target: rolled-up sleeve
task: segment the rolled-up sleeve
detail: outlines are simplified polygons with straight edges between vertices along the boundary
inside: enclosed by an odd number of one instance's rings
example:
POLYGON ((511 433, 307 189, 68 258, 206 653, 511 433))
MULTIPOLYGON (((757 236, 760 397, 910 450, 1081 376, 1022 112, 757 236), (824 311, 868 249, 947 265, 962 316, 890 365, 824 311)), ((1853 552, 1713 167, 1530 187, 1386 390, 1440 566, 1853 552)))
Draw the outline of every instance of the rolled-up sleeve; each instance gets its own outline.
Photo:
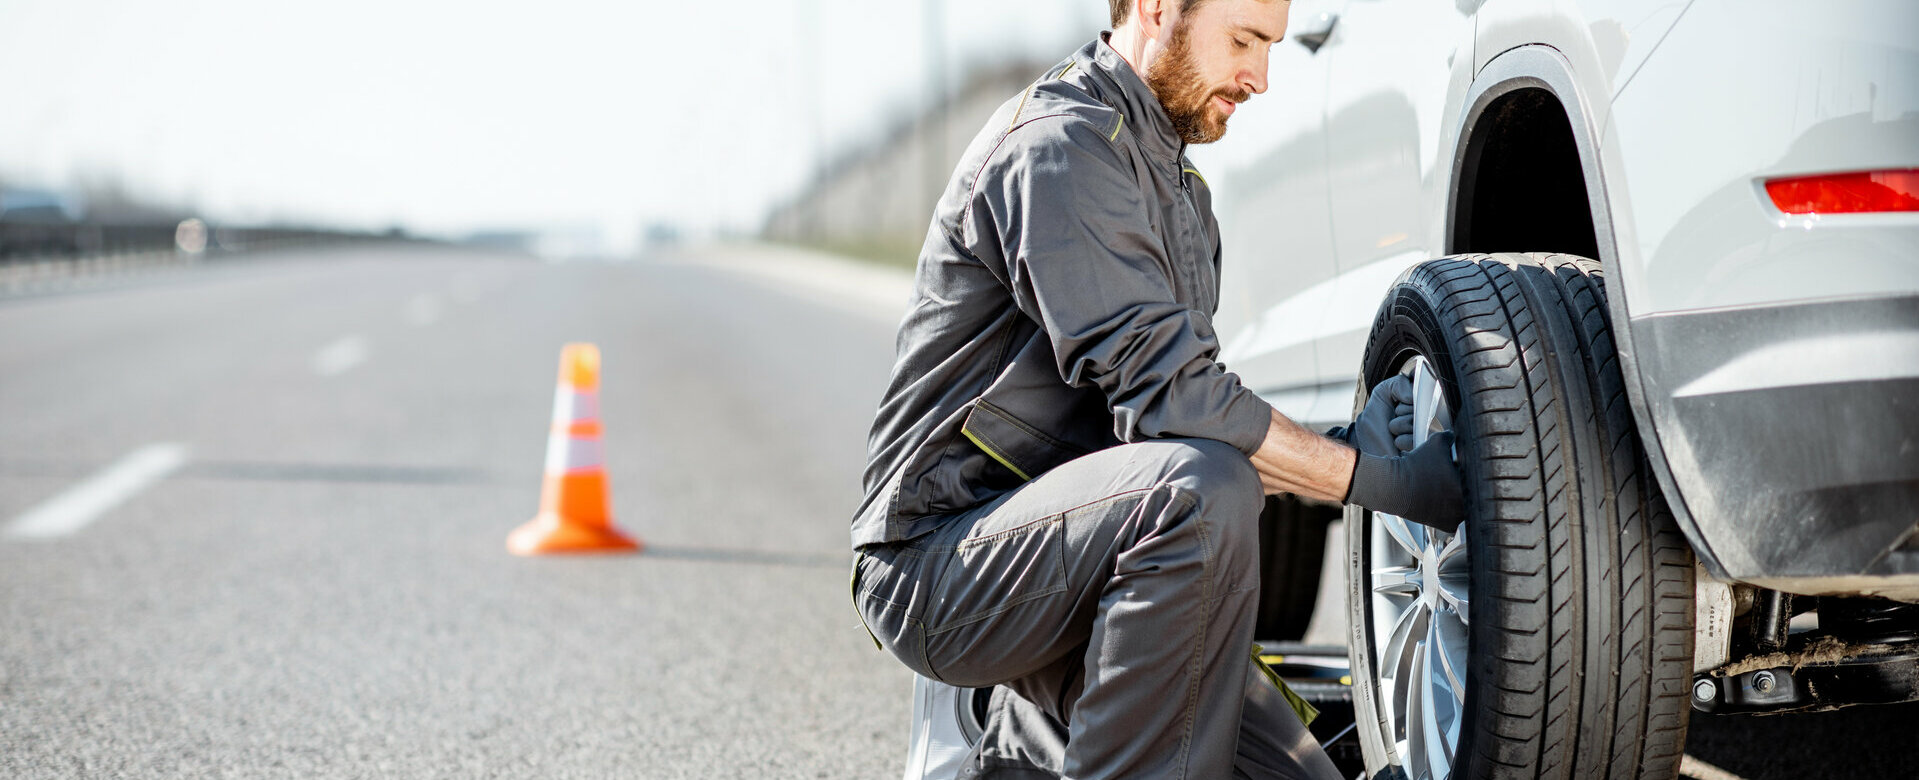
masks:
POLYGON ((979 173, 964 226, 966 243, 987 242, 976 255, 1008 286, 1019 309, 1042 326, 1053 347, 1061 379, 1075 386, 1096 385, 1108 400, 1115 419, 1115 436, 1126 442, 1168 437, 1199 437, 1225 442, 1250 455, 1265 438, 1272 408, 1217 362, 1219 345, 1205 314, 1177 300, 1172 263, 1154 228, 1155 210, 1126 159, 1098 129, 1078 118, 1052 117, 1016 130, 979 173))

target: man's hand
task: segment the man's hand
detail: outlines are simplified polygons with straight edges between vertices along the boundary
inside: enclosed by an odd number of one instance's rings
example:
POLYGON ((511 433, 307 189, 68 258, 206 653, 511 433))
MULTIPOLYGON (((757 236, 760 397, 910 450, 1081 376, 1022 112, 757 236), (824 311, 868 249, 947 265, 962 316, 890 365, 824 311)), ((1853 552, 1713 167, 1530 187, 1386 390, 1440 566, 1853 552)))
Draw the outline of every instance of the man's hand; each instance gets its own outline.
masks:
MULTIPOLYGON (((1414 426, 1413 407, 1409 399, 1406 403, 1396 405, 1391 422, 1389 426, 1389 431, 1393 437, 1394 452, 1399 453, 1410 452, 1414 447, 1414 439, 1412 434, 1414 426)), ((1407 387, 1410 388, 1410 380, 1407 387)))
POLYGON ((1377 385, 1357 421, 1331 438, 1314 434, 1274 410, 1265 440, 1251 457, 1268 495, 1287 492, 1309 498, 1355 504, 1451 532, 1456 530, 1464 516, 1463 491, 1452 453, 1454 436, 1450 431, 1436 433, 1416 449, 1412 447, 1412 383, 1408 377, 1395 375, 1377 385), (1341 442, 1357 445, 1357 452, 1341 442))
POLYGON ((1351 480, 1350 491, 1343 501, 1377 511, 1400 516, 1408 520, 1449 532, 1455 531, 1464 517, 1463 494, 1459 473, 1453 459, 1454 435, 1450 430, 1434 434, 1410 453, 1389 458, 1360 453, 1351 480))
POLYGON ((1384 457, 1391 457, 1412 449, 1413 384, 1409 376, 1397 374, 1384 380, 1374 387, 1366 405, 1342 438, 1363 453, 1384 457))

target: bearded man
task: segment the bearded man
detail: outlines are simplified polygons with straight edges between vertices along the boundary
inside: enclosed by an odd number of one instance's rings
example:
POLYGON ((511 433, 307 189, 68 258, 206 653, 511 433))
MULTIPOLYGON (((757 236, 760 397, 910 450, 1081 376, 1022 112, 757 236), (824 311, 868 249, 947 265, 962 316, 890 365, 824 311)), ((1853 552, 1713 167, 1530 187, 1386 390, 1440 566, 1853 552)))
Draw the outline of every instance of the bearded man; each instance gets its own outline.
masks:
POLYGON ((896 365, 870 435, 865 499, 852 522, 855 600, 865 624, 885 648, 920 675, 960 687, 996 686, 989 726, 961 776, 1108 778, 1335 777, 1335 770, 1271 680, 1249 658, 1259 584, 1257 520, 1265 494, 1351 502, 1442 527, 1456 526, 1463 510, 1449 433, 1401 456, 1392 428, 1410 428, 1410 393, 1404 379, 1382 383, 1355 424, 1321 437, 1279 414, 1216 361, 1219 237, 1206 184, 1183 154, 1186 144, 1217 141, 1238 105, 1266 89, 1268 52, 1286 31, 1286 0, 1112 0, 1113 27, 1001 107, 968 149, 939 201, 918 264, 914 299, 898 333, 896 365))

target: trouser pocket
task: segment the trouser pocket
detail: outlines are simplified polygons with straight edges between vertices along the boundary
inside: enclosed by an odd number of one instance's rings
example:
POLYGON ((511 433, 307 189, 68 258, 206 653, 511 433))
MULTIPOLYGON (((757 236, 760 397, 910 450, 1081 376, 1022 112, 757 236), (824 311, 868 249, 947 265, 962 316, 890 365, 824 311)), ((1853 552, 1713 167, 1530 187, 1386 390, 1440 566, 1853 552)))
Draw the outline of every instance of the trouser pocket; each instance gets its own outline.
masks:
POLYGON ((948 554, 935 594, 923 616, 929 664, 941 671, 942 679, 953 684, 972 686, 1025 674, 1038 659, 1031 657, 1035 639, 1045 644, 1060 633, 1070 610, 1066 564, 1063 515, 1055 515, 988 535, 959 541, 948 554))

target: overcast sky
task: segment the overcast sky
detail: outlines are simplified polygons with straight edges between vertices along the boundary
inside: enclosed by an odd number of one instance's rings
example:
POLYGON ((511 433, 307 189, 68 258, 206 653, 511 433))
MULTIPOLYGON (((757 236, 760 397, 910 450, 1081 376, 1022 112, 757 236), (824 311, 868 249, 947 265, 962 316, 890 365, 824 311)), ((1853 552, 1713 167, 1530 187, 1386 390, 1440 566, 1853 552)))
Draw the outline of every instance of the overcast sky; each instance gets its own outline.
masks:
MULTIPOLYGON (((401 223, 419 231, 458 232, 476 228, 563 225, 603 228, 612 244, 623 247, 648 219, 752 228, 771 201, 792 192, 812 168, 814 156, 875 136, 888 120, 924 105, 928 75, 926 3, 909 0, 737 0, 484 2, 441 0, 340 0, 300 4, 265 0, 0 0, 0 175, 13 182, 60 186, 88 176, 116 175, 137 193, 198 206, 213 217, 244 220, 305 219, 372 228, 401 223)), ((1105 4, 1091 0, 945 0, 941 17, 949 73, 955 79, 965 63, 1016 57, 1056 60, 1103 27, 1105 4)))

